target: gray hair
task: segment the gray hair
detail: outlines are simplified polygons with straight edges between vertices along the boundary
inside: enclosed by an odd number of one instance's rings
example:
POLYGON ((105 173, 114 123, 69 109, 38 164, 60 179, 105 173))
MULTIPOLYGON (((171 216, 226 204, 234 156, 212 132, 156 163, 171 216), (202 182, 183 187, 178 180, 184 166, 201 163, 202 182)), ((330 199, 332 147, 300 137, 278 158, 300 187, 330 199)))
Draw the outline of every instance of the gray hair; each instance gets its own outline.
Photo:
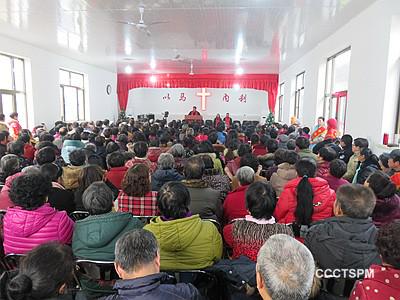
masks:
POLYGON ((236 176, 238 180, 241 185, 246 185, 250 184, 254 182, 255 174, 254 170, 250 167, 248 166, 244 166, 240 168, 239 168, 236 173, 236 176))
POLYGON ((159 156, 157 164, 159 169, 164 170, 169 169, 173 169, 175 164, 175 161, 173 155, 169 153, 163 153, 159 156))
POLYGON ((117 241, 115 247, 115 262, 126 272, 130 273, 139 270, 144 266, 152 262, 157 256, 159 251, 159 247, 156 239, 152 232, 148 231, 144 229, 134 229, 136 230, 129 231, 122 235, 117 241))
POLYGON ((258 253, 257 264, 257 270, 260 274, 264 282, 270 297, 275 300, 284 300, 288 299, 297 300, 305 300, 309 298, 311 292, 315 271, 315 265, 313 257, 310 251, 304 245, 288 235, 282 234, 277 234, 272 236, 267 240, 258 253))
POLYGON ((108 213, 112 210, 113 202, 113 198, 114 198, 112 190, 103 182, 99 181, 100 182, 95 182, 90 185, 84 192, 82 196, 82 201, 83 205, 90 215, 98 215, 108 213))
POLYGON ((169 153, 173 155, 173 157, 183 157, 185 153, 185 150, 182 144, 175 144, 170 148, 169 153))
POLYGON ((374 193, 372 189, 368 187, 361 185, 351 184, 347 184, 341 186, 336 193, 336 202, 340 207, 344 215, 353 218, 362 219, 366 219, 371 216, 374 210, 376 203, 376 198, 374 193))

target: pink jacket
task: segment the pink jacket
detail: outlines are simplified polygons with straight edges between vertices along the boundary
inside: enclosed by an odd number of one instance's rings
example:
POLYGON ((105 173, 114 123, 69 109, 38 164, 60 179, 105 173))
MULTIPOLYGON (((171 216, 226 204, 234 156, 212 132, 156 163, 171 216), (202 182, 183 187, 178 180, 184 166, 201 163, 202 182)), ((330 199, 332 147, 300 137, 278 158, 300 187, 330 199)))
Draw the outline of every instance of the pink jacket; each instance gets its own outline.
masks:
POLYGON ((4 231, 4 248, 5 254, 15 253, 16 254, 23 254, 29 251, 35 247, 41 244, 52 241, 57 241, 64 244, 70 244, 73 232, 74 222, 70 219, 65 211, 58 212, 47 203, 33 211, 25 210, 19 207, 9 208, 6 213, 3 221, 4 231))
POLYGON ((12 181, 23 174, 24 173, 20 172, 8 177, 7 178, 4 186, 1 190, 0 195, 0 209, 7 209, 10 207, 14 206, 14 205, 9 196, 9 191, 11 188, 12 181))

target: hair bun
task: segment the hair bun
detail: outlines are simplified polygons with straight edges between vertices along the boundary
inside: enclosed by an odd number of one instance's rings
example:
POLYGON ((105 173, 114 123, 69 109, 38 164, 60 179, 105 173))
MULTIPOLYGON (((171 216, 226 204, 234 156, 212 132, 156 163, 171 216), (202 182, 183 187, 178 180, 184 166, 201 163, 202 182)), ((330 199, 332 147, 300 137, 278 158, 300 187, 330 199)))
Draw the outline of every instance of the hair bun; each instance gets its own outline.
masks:
MULTIPOLYGON (((22 274, 18 274, 18 275, 11 279, 8 284, 7 289, 10 295, 24 295, 29 294, 32 290, 32 282, 31 278, 26 275, 22 274)), ((23 299, 19 297, 18 297, 15 299, 23 299)))

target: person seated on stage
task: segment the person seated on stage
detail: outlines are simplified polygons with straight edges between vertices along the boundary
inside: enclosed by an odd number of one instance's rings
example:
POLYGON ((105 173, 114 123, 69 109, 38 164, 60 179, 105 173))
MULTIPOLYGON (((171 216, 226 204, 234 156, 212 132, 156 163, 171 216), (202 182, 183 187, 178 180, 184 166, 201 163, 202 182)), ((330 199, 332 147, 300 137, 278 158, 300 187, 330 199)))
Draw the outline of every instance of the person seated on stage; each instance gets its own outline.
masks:
POLYGON ((230 113, 226 113, 226 116, 224 118, 224 123, 226 128, 229 129, 232 127, 233 123, 233 121, 229 114, 230 113))
POLYGON ((190 116, 200 116, 200 114, 197 110, 197 107, 195 106, 194 105, 192 111, 191 111, 187 114, 190 116))

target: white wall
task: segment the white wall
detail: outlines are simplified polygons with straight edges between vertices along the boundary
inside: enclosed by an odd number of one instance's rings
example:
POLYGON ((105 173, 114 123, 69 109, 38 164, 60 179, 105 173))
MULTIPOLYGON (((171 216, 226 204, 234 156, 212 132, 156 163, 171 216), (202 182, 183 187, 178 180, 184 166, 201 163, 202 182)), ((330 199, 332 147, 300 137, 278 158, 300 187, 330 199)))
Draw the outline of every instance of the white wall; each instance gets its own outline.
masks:
POLYGON ((130 90, 127 105, 126 113, 134 116, 151 113, 156 114, 156 118, 160 118, 165 111, 169 112, 169 119, 183 119, 186 114, 195 106, 202 115, 204 119, 213 119, 218 112, 223 117, 228 112, 234 120, 259 120, 263 116, 267 116, 268 112, 268 92, 251 89, 221 89, 207 88, 206 91, 212 94, 206 100, 207 105, 205 111, 201 111, 201 102, 200 97, 195 95, 202 89, 178 88, 139 88, 130 90), (187 97, 186 101, 178 101, 182 92, 187 97), (240 102, 238 98, 242 95, 246 95, 246 102, 240 102), (229 102, 222 101, 225 93, 229 95, 229 102), (162 99, 170 94, 170 100, 162 99))
POLYGON ((392 139, 394 136, 395 112, 397 108, 397 103, 400 67, 399 59, 400 55, 399 46, 400 24, 398 16, 400 12, 400 0, 379 0, 350 21, 289 67, 280 70, 280 82, 285 82, 284 109, 283 113, 285 122, 289 121, 294 100, 295 78, 298 73, 305 71, 305 99, 300 120, 304 125, 313 126, 316 122, 317 117, 323 113, 323 101, 325 85, 325 74, 326 62, 329 57, 351 45, 351 55, 349 75, 347 116, 346 131, 354 136, 361 136, 369 138, 372 143, 382 143, 383 132, 389 133, 392 139))
POLYGON ((59 85, 59 68, 64 68, 70 70, 77 71, 86 75, 86 93, 85 97, 86 101, 86 120, 92 120, 108 118, 112 120, 117 117, 118 105, 116 93, 116 82, 117 78, 116 73, 107 71, 100 68, 61 56, 19 41, 2 36, 0 36, 0 52, 24 58, 26 65, 28 119, 28 127, 30 128, 42 122, 51 127, 55 121, 60 119, 61 111, 61 107, 59 85), (106 95, 106 87, 108 83, 112 86, 112 91, 111 95, 106 95))

